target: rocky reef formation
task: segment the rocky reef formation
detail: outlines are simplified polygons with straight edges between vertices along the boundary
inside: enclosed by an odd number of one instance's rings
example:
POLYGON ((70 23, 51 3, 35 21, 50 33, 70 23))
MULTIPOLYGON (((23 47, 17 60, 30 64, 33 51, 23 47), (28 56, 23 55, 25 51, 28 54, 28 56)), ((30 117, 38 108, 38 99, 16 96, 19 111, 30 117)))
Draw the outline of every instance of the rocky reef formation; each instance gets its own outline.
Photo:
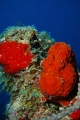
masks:
MULTIPOLYGON (((47 54, 48 54, 48 50, 54 43, 54 39, 51 39, 50 35, 45 32, 46 31, 40 32, 38 32, 34 27, 28 26, 26 27, 11 27, 5 30, 5 32, 1 34, 1 40, 0 38, 1 46, 3 45, 5 46, 1 48, 3 49, 1 54, 2 54, 4 57, 3 52, 5 48, 7 51, 5 54, 6 61, 4 64, 6 63, 6 66, 11 66, 10 70, 11 69, 13 73, 14 64, 16 68, 17 69, 21 71, 17 72, 16 71, 14 68, 14 70, 15 74, 12 74, 9 72, 8 73, 8 69, 4 69, 3 65, 1 62, 2 66, 0 70, 1 75, 0 77, 1 79, 0 84, 1 82, 3 86, 2 87, 3 89, 7 89, 7 92, 11 94, 11 99, 9 104, 7 105, 6 114, 8 114, 8 110, 12 108, 16 113, 16 115, 18 119, 22 118, 37 119, 44 116, 49 115, 53 110, 56 111, 58 107, 51 103, 50 104, 41 102, 41 99, 42 95, 40 92, 39 87, 39 83, 38 79, 39 79, 42 68, 41 65, 44 58, 46 58, 47 54), (21 66, 21 64, 15 64, 14 61, 25 62, 24 60, 24 56, 23 55, 27 49, 23 50, 20 49, 23 43, 24 47, 27 44, 29 47, 28 51, 29 50, 33 56, 34 56, 32 60, 29 60, 29 62, 28 66, 24 67, 24 70, 21 66), (17 45, 17 46, 13 45, 13 41, 15 45, 15 41, 17 45), (12 50, 9 50, 13 48, 13 52, 12 50), (7 52, 8 54, 7 56, 6 54, 7 52), (19 55, 16 54, 19 53, 19 55), (7 47, 6 45, 7 42, 7 47), (10 43, 10 47, 9 45, 10 43), (8 50, 7 49, 8 46, 8 50), (20 53, 21 51, 21 55, 20 53), (18 50, 17 48, 18 47, 18 50), (20 56, 22 57, 19 57, 20 56), (20 60, 17 60, 18 59, 20 60), (51 107, 48 107, 49 106, 51 107)), ((30 57, 30 53, 28 56, 30 57)), ((2 58, 1 59, 2 61, 2 58)))
MULTIPOLYGON (((1 48, 0 55, 0 62, 1 66, 0 71, 0 84, 2 84, 2 89, 6 89, 9 94, 11 94, 11 98, 9 104, 7 104, 6 111, 6 120, 27 120, 40 119, 45 120, 47 119, 51 120, 52 119, 57 120, 66 117, 67 114, 68 116, 71 112, 75 111, 80 108, 79 98, 80 94, 79 86, 80 86, 78 82, 75 82, 75 84, 71 90, 70 91, 70 92, 74 89, 74 94, 70 94, 70 99, 71 101, 75 98, 79 99, 72 105, 70 103, 70 105, 66 107, 62 106, 58 103, 55 103, 55 101, 50 101, 48 98, 48 100, 44 102, 42 99, 42 94, 40 90, 39 83, 41 72, 43 68, 42 63, 44 64, 44 61, 47 62, 43 59, 46 59, 48 54, 48 49, 50 53, 50 48, 51 50, 55 42, 54 39, 52 39, 48 33, 44 31, 40 32, 38 32, 36 28, 33 26, 26 26, 22 27, 14 26, 15 27, 10 27, 5 30, 1 35, 0 33, 0 50, 1 48), (27 62, 27 63, 24 62, 28 61, 27 62), (76 85, 75 89, 74 87, 76 85), (66 110, 65 111, 65 112, 62 111, 66 110), (10 66, 10 70, 9 68, 10 66), (78 87, 77 85, 78 83, 78 87)), ((61 62, 59 61, 58 60, 55 67, 62 68, 64 68, 64 64, 58 64, 61 62)), ((75 59, 72 64, 74 67, 76 69, 76 64, 75 59)), ((49 57, 49 61, 48 62, 50 65, 50 61, 52 60, 52 57, 49 57)), ((75 70, 76 71, 76 75, 74 75, 74 78, 77 78, 77 71, 75 70)), ((57 55, 56 50, 55 48, 54 52, 56 56, 57 55)), ((45 67, 47 67, 47 64, 45 64, 45 67)), ((67 116, 68 120, 70 118, 67 116)), ((53 63, 54 64, 56 61, 53 63)))

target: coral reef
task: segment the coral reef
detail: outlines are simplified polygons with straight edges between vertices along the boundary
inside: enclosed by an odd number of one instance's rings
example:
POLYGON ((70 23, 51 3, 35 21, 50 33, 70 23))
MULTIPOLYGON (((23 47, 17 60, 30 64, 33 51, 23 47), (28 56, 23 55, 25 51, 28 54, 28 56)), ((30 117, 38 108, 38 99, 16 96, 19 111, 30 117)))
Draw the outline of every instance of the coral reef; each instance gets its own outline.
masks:
POLYGON ((60 43, 56 42, 52 47, 50 47, 47 58, 43 60, 43 65, 42 63, 43 69, 41 73, 41 77, 39 81, 40 89, 41 92, 45 98, 43 99, 46 99, 58 102, 64 105, 65 106, 67 106, 69 104, 69 100, 66 100, 70 97, 68 96, 73 89, 77 86, 78 82, 78 75, 77 70, 75 57, 73 51, 72 51, 70 46, 66 45, 67 44, 62 42, 60 43))
MULTIPOLYGON (((61 106, 61 105, 48 100, 49 101, 43 102, 42 99, 42 95, 40 91, 39 84, 40 75, 43 68, 44 67, 46 70, 46 67, 50 66, 51 60, 54 59, 50 56, 49 60, 47 64, 49 66, 43 65, 45 66, 42 66, 42 61, 44 65, 45 63, 46 65, 46 60, 44 60, 47 57, 48 53, 48 49, 50 53, 52 50, 49 50, 49 48, 52 49, 53 44, 55 43, 54 39, 51 38, 50 35, 45 32, 46 31, 38 32, 37 29, 33 26, 23 26, 25 27, 13 26, 15 27, 10 27, 5 30, 1 35, 0 33, 0 41, 1 45, 7 42, 8 39, 10 43, 11 43, 15 42, 18 46, 18 44, 26 46, 26 45, 29 46, 29 54, 33 57, 30 57, 28 65, 27 64, 24 68, 18 69, 17 73, 15 70, 14 74, 10 74, 5 70, 3 66, 1 67, 0 68, 0 84, 2 84, 2 90, 6 89, 9 94, 11 94, 11 98, 9 103, 7 104, 6 109, 6 120, 17 120, 15 119, 22 120, 30 120, 37 119, 46 120, 47 119, 52 120, 50 119, 58 120, 62 118, 63 120, 68 118, 69 119, 68 115, 72 112, 78 110, 80 107, 80 97, 77 96, 80 96, 80 83, 78 83, 78 93, 76 87, 74 90, 74 95, 72 95, 70 96, 71 100, 72 100, 77 97, 77 101, 72 105, 71 103, 69 106, 65 107, 61 106), (59 109, 61 108, 62 110, 59 109)), ((57 56, 61 59, 63 59, 63 61, 57 61, 58 67, 56 65, 55 68, 56 70, 60 70, 65 68, 63 64, 60 65, 61 62, 65 64, 67 62, 69 62, 72 66, 72 67, 76 69, 75 59, 74 58, 74 53, 73 55, 72 53, 68 55, 68 59, 67 57, 66 59, 63 53, 63 56, 64 58, 61 58, 61 56, 57 56), (73 59, 72 60, 71 54, 73 57, 73 59), (70 57, 71 57, 70 60, 69 57, 70 57)), ((71 73, 72 75, 72 70, 75 75, 72 79, 76 79, 76 75, 74 71, 74 70, 71 69, 71 73)), ((54 51, 55 57, 58 51, 54 51)), ((73 91, 74 86, 73 84, 73 88, 70 89, 70 91, 73 91)), ((15 58, 16 56, 17 52, 14 51, 13 53, 15 53, 15 58)), ((22 54, 26 52, 25 51, 23 48, 24 52, 23 51, 22 54)), ((64 93, 64 97, 65 96, 70 92, 68 91, 69 92, 65 95, 64 93)), ((20 48, 19 51, 20 56, 21 56, 20 52, 20 48)), ((66 51, 66 57, 68 53, 66 51)), ((21 65, 22 63, 22 59, 20 64, 21 65)), ((77 82, 75 82, 75 84, 76 86, 77 82)), ((13 57, 13 54, 10 55, 13 57)), ((55 64, 56 60, 55 62, 52 64, 55 64)), ((71 81, 74 82, 74 81, 75 80, 71 81)), ((9 50, 11 53, 10 49, 9 50)))
MULTIPOLYGON (((38 119, 44 116, 48 115, 57 111, 58 107, 55 105, 51 103, 45 103, 41 102, 41 99, 42 95, 40 92, 39 86, 39 82, 38 79, 39 79, 42 68, 41 66, 43 59, 47 57, 48 52, 47 52, 50 47, 54 44, 54 39, 51 39, 49 35, 44 31, 43 32, 39 32, 33 27, 28 26, 26 27, 12 27, 8 28, 5 32, 1 34, 1 44, 6 43, 7 40, 11 41, 11 44, 14 40, 18 45, 20 42, 21 46, 23 44, 28 44, 30 47, 30 51, 34 56, 34 57, 30 63, 27 67, 19 71, 19 73, 12 74, 8 74, 5 70, 4 72, 4 68, 1 67, 0 71, 1 75, 0 77, 1 79, 0 84, 1 82, 3 86, 2 87, 3 89, 7 89, 7 92, 11 94, 11 99, 9 104, 7 104, 6 114, 8 117, 8 113, 9 109, 14 108, 14 110, 18 119, 22 118, 31 119, 38 119)), ((16 50, 14 53, 16 54, 16 50)), ((19 51, 20 57, 21 55, 19 51)))

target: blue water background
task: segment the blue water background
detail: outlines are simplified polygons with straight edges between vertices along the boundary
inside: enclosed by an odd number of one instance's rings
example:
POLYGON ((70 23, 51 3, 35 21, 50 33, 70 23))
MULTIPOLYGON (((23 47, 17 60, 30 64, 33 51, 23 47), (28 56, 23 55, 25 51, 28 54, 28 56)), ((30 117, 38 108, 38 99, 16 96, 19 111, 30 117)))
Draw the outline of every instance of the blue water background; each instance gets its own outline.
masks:
MULTIPOLYGON (((58 42, 65 42, 71 46, 75 54, 76 59, 77 61, 77 65, 80 66, 80 0, 0 0, 0 33, 1 33, 9 26, 15 26, 19 23, 21 23, 22 26, 26 25, 34 25, 39 31, 43 31, 44 30, 48 32, 50 32, 52 38, 53 38, 58 42)), ((9 102, 9 97, 6 93, 5 91, 2 93, 0 93, 0 120, 4 120, 5 119, 2 113, 5 111, 6 104, 9 102)))

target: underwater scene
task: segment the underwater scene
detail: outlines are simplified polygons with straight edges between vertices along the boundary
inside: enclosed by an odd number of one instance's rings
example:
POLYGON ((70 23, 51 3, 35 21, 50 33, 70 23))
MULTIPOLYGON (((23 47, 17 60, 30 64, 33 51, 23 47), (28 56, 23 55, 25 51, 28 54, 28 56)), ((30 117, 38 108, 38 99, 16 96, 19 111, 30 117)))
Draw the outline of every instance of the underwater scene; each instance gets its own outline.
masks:
POLYGON ((4 0, 0 2, 1 5, 0 10, 1 19, 0 26, 0 120, 80 120, 80 52, 79 54, 80 48, 80 17, 80 1, 70 0, 48 0, 50 1, 42 0, 38 0, 40 1, 34 0, 25 0, 21 1, 17 0, 11 1, 10 0, 6 1, 4 0))

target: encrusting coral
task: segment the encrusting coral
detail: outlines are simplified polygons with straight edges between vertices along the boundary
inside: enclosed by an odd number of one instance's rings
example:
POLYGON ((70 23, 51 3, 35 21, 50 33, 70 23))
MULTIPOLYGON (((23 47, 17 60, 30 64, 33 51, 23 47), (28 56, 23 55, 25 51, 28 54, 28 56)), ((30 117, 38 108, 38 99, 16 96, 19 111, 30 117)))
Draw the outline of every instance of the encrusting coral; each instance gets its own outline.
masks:
MULTIPOLYGON (((76 62, 74 54, 70 47, 64 43, 55 43, 54 39, 51 38, 49 34, 48 35, 45 31, 39 32, 37 31, 34 26, 28 26, 20 27, 16 26, 18 27, 10 27, 5 30, 1 35, 0 33, 0 63, 2 66, 0 69, 0 82, 2 85, 2 89, 6 89, 9 94, 10 92, 11 96, 10 102, 11 103, 7 104, 6 111, 6 120, 10 119, 11 120, 12 120, 11 116, 12 117, 19 120, 27 120, 40 119, 44 120, 49 119, 59 120, 60 118, 64 119, 65 116, 70 114, 74 109, 75 112, 75 110, 79 109, 79 100, 69 107, 66 107, 66 110, 64 110, 64 107, 62 107, 64 111, 60 112, 59 113, 60 105, 66 103, 64 104, 70 103, 70 101, 74 99, 77 95, 77 88, 79 89, 78 77, 77 70, 76 62), (49 101, 43 102, 42 99, 42 93, 44 96, 43 100, 47 99, 49 101), (54 79, 58 80, 53 82, 48 82, 48 77, 51 81, 54 79), (47 78, 45 81, 46 87, 43 83, 43 79, 47 78), (53 84, 56 91, 56 92, 52 90, 52 89, 53 84), (55 104, 54 101, 55 102, 59 102, 61 104, 55 104), (68 98, 66 102, 64 98, 68 98), (74 95, 72 95, 72 94, 74 90, 74 95), (49 87, 48 91, 46 88, 49 87), (51 100, 54 99, 53 103, 51 100), (70 96, 67 95, 70 93, 70 96), (46 81, 47 79, 47 83, 46 85, 46 81), (15 45, 12 44, 14 43, 15 45), (16 60, 16 65, 15 63, 16 60), (41 74, 41 79, 40 77, 41 74), (77 86, 78 83, 78 88, 77 86)), ((80 93, 78 90, 78 95, 79 97, 80 93)))

